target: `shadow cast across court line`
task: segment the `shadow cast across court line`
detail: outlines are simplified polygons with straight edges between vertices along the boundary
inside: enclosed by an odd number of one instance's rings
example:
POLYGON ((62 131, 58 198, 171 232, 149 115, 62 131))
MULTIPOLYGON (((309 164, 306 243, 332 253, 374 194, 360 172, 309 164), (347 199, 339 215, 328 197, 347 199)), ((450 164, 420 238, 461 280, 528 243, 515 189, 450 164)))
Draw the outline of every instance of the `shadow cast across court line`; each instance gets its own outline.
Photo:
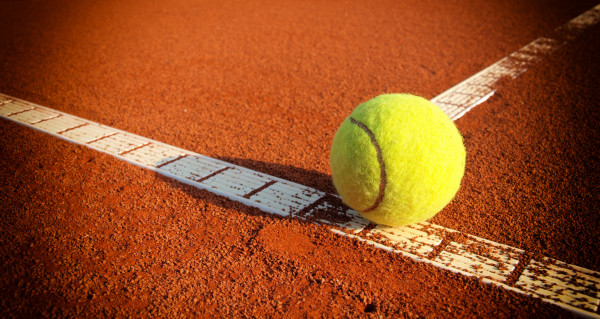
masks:
MULTIPOLYGON (((343 203, 333 190, 331 177, 323 173, 290 166, 247 159, 233 158, 225 158, 215 159, 202 156, 169 157, 154 165, 157 169, 157 178, 185 192, 193 197, 208 201, 223 208, 240 210, 239 205, 231 201, 239 202, 248 206, 256 207, 261 211, 259 214, 276 218, 293 218, 303 222, 328 225, 340 229, 350 229, 363 228, 370 223, 365 220, 343 203), (262 209, 260 205, 278 209, 288 214, 279 214, 262 209), (202 191, 206 191, 221 196, 202 196, 202 191), (282 187, 290 193, 277 193, 278 187, 282 187), (261 202, 262 198, 270 198, 275 202, 269 203, 261 202), (271 194, 258 199, 256 195, 263 192, 271 194), (299 187, 296 195, 293 187, 299 187), (293 188, 287 188, 289 181, 293 188), (274 176, 278 179, 268 179, 274 176), (247 182, 250 177, 251 183, 247 182)), ((247 209, 240 212, 252 215, 257 214, 256 209, 247 209)))
POLYGON ((309 187, 331 194, 335 194, 336 191, 333 185, 331 176, 314 170, 310 170, 293 166, 248 159, 229 157, 220 157, 219 159, 223 161, 249 169, 303 185, 309 187))

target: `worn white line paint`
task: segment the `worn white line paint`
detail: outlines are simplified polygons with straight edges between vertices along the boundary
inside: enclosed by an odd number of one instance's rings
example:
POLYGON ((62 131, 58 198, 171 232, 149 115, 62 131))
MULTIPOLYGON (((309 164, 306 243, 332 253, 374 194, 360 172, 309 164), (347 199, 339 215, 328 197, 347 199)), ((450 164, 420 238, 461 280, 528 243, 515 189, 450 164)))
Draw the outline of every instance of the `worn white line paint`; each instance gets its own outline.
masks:
MULTIPOLYGON (((461 243, 450 241, 436 256, 428 257, 443 242, 445 237, 459 232, 426 222, 398 228, 379 226, 367 231, 369 223, 356 212, 343 205, 337 195, 328 194, 308 187, 149 139, 8 96, 0 93, 0 116, 59 138, 94 149, 201 189, 209 191, 277 215, 293 217, 330 225, 335 233, 357 239, 391 252, 400 253, 417 261, 431 264, 456 273, 480 277, 483 282, 495 284, 509 290, 537 297, 565 308, 585 317, 600 318, 597 313, 600 296, 600 273, 547 258, 530 261, 513 287, 506 285, 505 281, 517 266, 522 250, 468 235, 469 239, 461 243), (244 194, 254 194, 245 199, 244 194)), ((559 48, 584 30, 600 21, 600 4, 556 30, 557 38, 542 37, 457 85, 433 99, 453 120, 458 118, 493 95, 501 78, 518 76, 543 57, 559 48)))
POLYGON ((403 227, 391 227, 382 225, 378 225, 366 236, 373 237, 369 235, 378 235, 384 237, 381 239, 370 239, 387 246, 425 258, 433 251, 436 246, 440 245, 447 234, 455 231, 444 228, 440 231, 431 232, 426 230, 426 228, 438 226, 430 223, 419 223, 403 227))
POLYGON ((456 120, 478 105, 490 98, 496 91, 501 80, 506 77, 513 79, 519 76, 529 68, 573 39, 586 29, 600 22, 600 5, 597 6, 573 19, 566 24, 554 30, 553 35, 539 38, 460 83, 430 100, 438 105, 452 120, 456 120))

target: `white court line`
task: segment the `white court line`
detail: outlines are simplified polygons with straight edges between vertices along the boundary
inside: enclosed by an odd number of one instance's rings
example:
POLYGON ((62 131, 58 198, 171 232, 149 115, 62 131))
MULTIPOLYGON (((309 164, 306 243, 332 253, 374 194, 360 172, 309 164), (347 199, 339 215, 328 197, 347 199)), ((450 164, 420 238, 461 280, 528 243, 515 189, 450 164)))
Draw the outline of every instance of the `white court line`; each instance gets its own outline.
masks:
MULTIPOLYGON (((287 216, 330 225, 333 232, 361 240, 380 248, 468 276, 475 276, 506 289, 533 296, 565 308, 585 317, 600 318, 597 313, 600 300, 600 273, 547 258, 528 260, 524 251, 426 222, 395 228, 379 226, 369 229, 369 222, 344 205, 337 195, 327 194, 318 190, 149 139, 12 97, 0 93, 0 116, 7 119, 68 141, 91 148, 180 181, 280 216, 287 216), (520 273, 513 274, 522 259, 529 262, 520 273), (515 278, 515 283, 507 282, 511 277, 515 278)), ((584 30, 600 21, 600 4, 556 30, 557 36, 540 38, 445 92, 433 99, 451 118, 456 119, 493 95, 501 78, 517 76, 584 30)))
POLYGON ((439 106, 452 120, 456 120, 478 105, 490 98, 496 91, 502 78, 514 79, 536 63, 540 62, 542 58, 552 53, 572 40, 586 29, 600 22, 600 5, 596 6, 556 29, 552 35, 539 38, 467 79, 430 100, 439 106))

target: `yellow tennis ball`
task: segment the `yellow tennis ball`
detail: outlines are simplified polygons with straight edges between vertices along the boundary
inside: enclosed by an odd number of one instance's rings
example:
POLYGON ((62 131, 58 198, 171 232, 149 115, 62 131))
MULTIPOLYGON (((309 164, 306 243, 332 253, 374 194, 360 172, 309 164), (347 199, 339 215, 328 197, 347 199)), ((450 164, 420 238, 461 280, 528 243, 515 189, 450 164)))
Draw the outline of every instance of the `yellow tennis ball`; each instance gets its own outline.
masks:
POLYGON ((330 163, 334 186, 345 204, 357 211, 365 218, 375 223, 393 226, 402 226, 430 219, 445 207, 453 198, 459 189, 465 167, 466 153, 462 137, 455 125, 441 109, 431 102, 423 98, 408 94, 384 94, 361 104, 345 119, 334 136, 330 156, 330 163))

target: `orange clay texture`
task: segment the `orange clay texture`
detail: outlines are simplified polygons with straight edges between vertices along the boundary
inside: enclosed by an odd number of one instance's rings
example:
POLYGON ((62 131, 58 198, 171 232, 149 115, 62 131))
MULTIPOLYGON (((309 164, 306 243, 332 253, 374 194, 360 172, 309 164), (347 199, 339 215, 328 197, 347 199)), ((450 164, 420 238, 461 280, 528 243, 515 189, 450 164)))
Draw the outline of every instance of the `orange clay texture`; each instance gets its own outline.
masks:
MULTIPOLYGON (((429 99, 596 5, 595 1, 530 0, 398 1, 248 1, 32 0, 2 2, 0 13, 0 92, 331 193, 334 189, 328 162, 331 141, 338 126, 357 104, 386 92, 408 92, 429 99)), ((280 218, 174 181, 81 146, 74 145, 5 120, 0 121, 0 317, 364 317, 368 318, 475 317, 570 317, 570 312, 534 299, 402 257, 332 233, 328 228, 299 220, 280 218)), ((465 176, 456 198, 432 220, 439 225, 599 271, 600 117, 600 28, 594 27, 515 80, 506 81, 492 98, 456 121, 467 151, 465 176)))

